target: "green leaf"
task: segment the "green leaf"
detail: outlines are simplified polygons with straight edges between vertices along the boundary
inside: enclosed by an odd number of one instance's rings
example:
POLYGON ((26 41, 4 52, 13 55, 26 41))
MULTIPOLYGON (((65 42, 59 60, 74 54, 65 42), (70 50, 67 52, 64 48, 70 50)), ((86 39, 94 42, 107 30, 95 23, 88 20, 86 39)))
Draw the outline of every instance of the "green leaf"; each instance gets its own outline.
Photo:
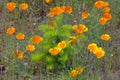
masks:
POLYGON ((54 60, 55 59, 51 56, 46 56, 45 60, 46 62, 47 63, 52 64, 54 60))
POLYGON ((72 30, 72 26, 67 24, 66 24, 62 26, 61 29, 62 30, 71 31, 72 30))
POLYGON ((54 66, 53 64, 47 64, 47 68, 46 66, 47 70, 53 70, 54 66))
POLYGON ((31 55, 31 60, 35 62, 36 62, 43 59, 45 55, 44 53, 36 53, 31 55))
POLYGON ((57 16, 55 21, 56 25, 56 27, 59 27, 62 23, 63 15, 62 14, 58 16, 57 16))
POLYGON ((50 31, 46 31, 43 36, 46 38, 48 38, 55 37, 57 34, 58 36, 57 31, 58 30, 54 30, 50 31))
POLYGON ((69 54, 69 53, 73 52, 75 48, 73 48, 75 47, 70 44, 68 45, 67 46, 64 50, 64 52, 69 54))
POLYGON ((60 64, 64 65, 69 58, 67 53, 65 53, 58 58, 58 62, 60 62, 60 64))
POLYGON ((66 52, 65 55, 61 57, 63 62, 66 62, 68 60, 68 56, 66 52))
POLYGON ((63 37, 67 37, 67 38, 71 35, 72 27, 73 26, 69 25, 65 24, 67 25, 63 25, 59 31, 59 35, 63 37))
POLYGON ((60 36, 64 37, 65 38, 69 38, 69 37, 71 34, 69 32, 61 31, 60 36))
POLYGON ((51 41, 52 40, 44 40, 39 47, 40 48, 46 51, 47 50, 52 46, 51 41))
POLYGON ((39 26, 38 29, 41 30, 50 30, 51 28, 51 26, 46 24, 43 24, 39 26))

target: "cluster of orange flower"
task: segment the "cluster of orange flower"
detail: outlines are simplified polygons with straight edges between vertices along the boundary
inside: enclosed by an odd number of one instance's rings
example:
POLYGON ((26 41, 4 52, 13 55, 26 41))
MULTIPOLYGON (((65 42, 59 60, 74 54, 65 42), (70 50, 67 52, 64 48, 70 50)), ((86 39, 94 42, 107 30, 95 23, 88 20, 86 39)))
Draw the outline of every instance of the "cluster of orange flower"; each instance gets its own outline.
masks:
MULTIPOLYGON (((102 25, 105 25, 108 21, 112 19, 112 14, 111 16, 110 10, 109 3, 104 1, 96 1, 95 3, 95 7, 99 9, 102 9, 103 13, 104 12, 103 16, 99 19, 99 23, 102 25)), ((102 40, 107 41, 111 38, 110 37, 109 34, 103 34, 101 37, 102 40)))
MULTIPOLYGON (((7 27, 7 32, 9 35, 13 35, 15 33, 16 29, 13 27, 9 27, 8 29, 7 27)), ((19 40, 23 40, 25 37, 26 36, 22 33, 18 33, 16 36, 16 39, 19 40)))
POLYGON ((88 31, 88 29, 84 24, 80 24, 78 27, 78 25, 74 25, 73 28, 73 30, 78 34, 75 36, 70 36, 70 40, 68 41, 69 45, 71 43, 75 44, 78 39, 79 39, 81 34, 88 31))
MULTIPOLYGON (((37 36, 32 36, 31 39, 33 44, 38 44, 44 39, 40 36, 39 36, 35 35, 37 36)), ((17 58, 21 59, 23 58, 23 54, 22 51, 18 50, 14 52, 14 56, 19 57, 17 58)), ((25 39, 25 35, 23 33, 19 33, 16 35, 16 39, 19 40, 24 40, 25 39)), ((33 45, 28 44, 26 47, 26 50, 30 52, 34 51, 35 50, 35 46, 33 45)), ((11 27, 7 29, 7 34, 12 35, 14 34, 16 29, 13 27, 11 27)))
POLYGON ((88 28, 83 24, 78 25, 80 26, 76 25, 73 26, 73 31, 74 29, 79 36, 81 34, 88 31, 88 28))
MULTIPOLYGON (((16 3, 14 2, 9 2, 6 4, 6 8, 10 11, 14 11, 14 10, 16 7, 16 3)), ((21 10, 26 10, 28 8, 28 4, 26 3, 21 3, 19 7, 20 7, 21 10)))
MULTIPOLYGON (((32 38, 31 39, 33 44, 38 44, 44 39, 42 37, 38 36, 32 36, 32 38)), ((14 11, 16 7, 16 3, 12 2, 9 2, 6 4, 6 8, 10 11, 14 11)), ((14 56, 19 58, 20 59, 24 58, 23 57, 23 52, 21 50, 17 50, 15 51, 14 52, 14 56)), ((7 34, 12 35, 15 33, 16 29, 14 27, 10 27, 8 28, 7 29, 7 34)), ((25 38, 25 34, 21 33, 17 33, 16 35, 16 39, 19 40, 24 40, 25 38)), ((33 45, 28 44, 27 46, 26 44, 26 49, 27 51, 31 52, 35 50, 35 46, 33 45)), ((28 8, 28 4, 26 3, 21 3, 20 6, 19 6, 21 10, 26 10, 28 8)))
POLYGON ((79 74, 83 72, 83 68, 79 67, 81 68, 76 68, 71 71, 70 74, 71 77, 75 77, 79 74))
POLYGON ((62 41, 58 43, 57 47, 53 48, 51 48, 49 49, 49 53, 54 56, 56 56, 60 51, 66 47, 66 42, 64 41, 62 41))
MULTIPOLYGON (((36 35, 37 36, 32 36, 31 39, 32 43, 36 45, 42 42, 43 40, 44 39, 40 36, 36 35)), ((34 51, 35 50, 35 46, 30 44, 29 43, 26 47, 26 50, 30 52, 34 51)))
MULTIPOLYGON (((70 40, 68 42, 66 41, 62 41, 57 44, 57 47, 51 48, 49 49, 49 53, 54 56, 58 55, 62 49, 66 48, 67 44, 74 43, 74 45, 79 38, 80 38, 81 34, 82 34, 88 31, 88 28, 83 24, 79 24, 81 25, 75 25, 73 26, 73 30, 75 31, 77 35, 75 36, 70 36, 70 40)), ((99 9, 103 9, 104 14, 103 15, 99 20, 99 22, 101 25, 105 25, 107 21, 111 20, 112 16, 109 12, 110 12, 109 4, 108 2, 100 1, 96 1, 95 3, 95 7, 99 9)), ((48 16, 51 17, 57 16, 65 12, 69 14, 72 13, 72 7, 70 6, 56 6, 58 7, 50 8, 50 11, 48 16)), ((88 45, 88 49, 98 58, 102 58, 105 54, 105 52, 102 48, 97 46, 95 43, 92 43, 88 45)), ((35 50, 35 46, 33 45, 36 45, 42 42, 43 40, 44 39, 40 36, 36 35, 37 36, 32 36, 31 38, 32 44, 30 44, 26 45, 26 50, 30 52, 34 51, 35 50)), ((70 72, 70 76, 73 77, 74 77, 83 72, 83 68, 79 67, 81 68, 76 68, 70 72)), ((10 11, 14 11, 16 7, 16 3, 12 2, 9 2, 6 4, 6 8, 10 11)), ((23 58, 23 54, 24 54, 21 50, 17 49, 19 50, 14 51, 13 55, 18 58, 21 59, 23 58)), ((25 34, 21 33, 17 33, 16 35, 16 39, 19 40, 24 40, 25 38, 25 34)), ((13 27, 11 27, 7 29, 7 33, 10 35, 12 35, 15 33, 16 29, 13 27)), ((20 9, 22 10, 26 10, 28 8, 28 4, 27 3, 24 3, 20 4, 20 9)), ((101 37, 102 40, 107 41, 111 38, 110 37, 108 34, 103 34, 101 37)), ((85 12, 82 12, 82 19, 84 19, 88 18, 89 15, 87 11, 83 11, 85 12)), ((53 26, 54 26, 55 22, 54 21, 50 21, 50 25, 53 26)), ((49 3, 53 1, 54 0, 45 0, 46 3, 49 3)))
POLYGON ((15 53, 13 55, 18 58, 21 59, 23 58, 23 52, 21 50, 17 50, 13 52, 15 53))
POLYGON ((100 1, 96 1, 95 3, 95 7, 100 8, 98 9, 103 9, 104 14, 103 15, 99 20, 99 22, 101 25, 105 25, 108 21, 112 19, 112 16, 110 12, 110 8, 109 7, 108 8, 109 4, 108 2, 100 1))
POLYGON ((48 16, 51 17, 57 16, 63 13, 63 12, 67 12, 69 15, 72 11, 72 7, 70 6, 60 6, 62 7, 58 7, 50 8, 50 11, 48 16))
POLYGON ((97 58, 102 58, 104 56, 105 52, 101 47, 99 47, 94 43, 91 44, 90 45, 89 43, 88 48, 90 51, 91 52, 96 55, 97 58))

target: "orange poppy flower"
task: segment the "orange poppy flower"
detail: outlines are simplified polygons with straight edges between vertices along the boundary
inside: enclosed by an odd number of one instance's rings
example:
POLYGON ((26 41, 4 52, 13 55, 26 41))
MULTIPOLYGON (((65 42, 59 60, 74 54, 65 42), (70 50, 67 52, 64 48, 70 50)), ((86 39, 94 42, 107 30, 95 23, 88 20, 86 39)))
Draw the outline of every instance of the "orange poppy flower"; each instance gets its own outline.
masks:
POLYGON ((14 34, 15 32, 15 28, 13 27, 11 27, 7 29, 7 33, 10 35, 14 34))
POLYGON ((110 8, 109 7, 105 7, 103 10, 104 13, 109 13, 110 12, 110 8))
POLYGON ((76 77, 78 75, 78 71, 76 70, 72 70, 70 73, 71 78, 72 77, 76 77))
POLYGON ((66 8, 66 6, 61 6, 62 13, 65 12, 66 8))
POLYGON ((25 37, 26 36, 22 33, 18 33, 16 36, 16 39, 21 40, 23 40, 25 37))
POLYGON ((12 2, 8 2, 6 5, 6 7, 9 11, 13 11, 16 7, 16 3, 12 2))
POLYGON ((89 16, 88 12, 84 11, 86 12, 82 12, 82 19, 84 19, 88 18, 88 14, 89 16))
POLYGON ((54 17, 55 15, 55 8, 50 8, 50 11, 48 15, 50 17, 54 17))
POLYGON ((31 38, 33 43, 35 44, 39 44, 42 40, 43 42, 43 38, 39 36, 34 36, 31 38))
POLYGON ((56 15, 54 13, 50 12, 48 15, 48 17, 54 17, 56 15))
POLYGON ((62 13, 62 9, 59 7, 55 7, 55 13, 56 15, 60 15, 62 13))
POLYGON ((99 22, 101 25, 105 25, 107 23, 107 19, 105 18, 101 18, 100 17, 99 22))
POLYGON ((49 53, 54 56, 55 56, 59 53, 61 49, 57 47, 53 48, 51 48, 49 49, 49 53))
POLYGON ((89 31, 88 30, 88 29, 84 24, 80 24, 79 27, 76 25, 73 26, 73 30, 75 30, 77 34, 81 34, 81 33, 89 31))
POLYGON ((109 6, 109 3, 107 2, 103 2, 103 6, 105 7, 109 6))
POLYGON ((84 24, 80 24, 79 27, 82 32, 87 32, 88 30, 88 29, 84 24))
POLYGON ((35 49, 34 45, 27 45, 26 48, 26 50, 31 52, 35 50, 35 49))
POLYGON ((50 8, 50 12, 49 12, 48 16, 51 17, 57 16, 64 12, 67 12, 69 15, 72 11, 72 7, 70 6, 60 6, 62 7, 58 7, 50 8))
POLYGON ((72 7, 70 6, 66 6, 65 10, 68 14, 72 13, 72 7))
POLYGON ((78 26, 79 25, 74 25, 73 28, 73 30, 77 31, 79 29, 78 26))
POLYGON ((101 49, 103 48, 97 48, 95 52, 96 57, 98 58, 102 58, 104 56, 105 52, 105 51, 101 49))
POLYGON ((59 7, 53 7, 55 8, 50 8, 50 12, 48 16, 50 17, 54 17, 56 14, 57 16, 60 15, 62 13, 62 9, 59 7))
POLYGON ((46 3, 48 3, 52 2, 52 0, 45 0, 46 3))
POLYGON ((92 52, 93 52, 94 56, 95 54, 97 58, 102 58, 104 56, 105 52, 101 47, 96 47, 98 46, 94 43, 88 45, 88 49, 92 52))
POLYGON ((23 55, 22 51, 18 50, 13 52, 15 53, 13 54, 14 56, 19 58, 20 59, 24 58, 23 57, 23 55))
POLYGON ((95 3, 95 7, 98 8, 102 8, 104 4, 104 2, 102 1, 96 1, 95 3))
POLYGON ((88 50, 89 48, 90 52, 94 52, 95 50, 96 48, 97 50, 97 45, 94 43, 88 45, 88 50))
POLYGON ((66 42, 64 41, 60 41, 62 42, 58 43, 58 47, 62 49, 66 47, 66 42))
POLYGON ((28 4, 26 3, 22 3, 21 2, 20 7, 22 10, 26 10, 28 8, 28 4))
POLYGON ((77 33, 78 34, 82 34, 80 33, 87 32, 88 31, 88 27, 87 29, 86 26, 84 24, 80 24, 79 27, 80 28, 76 31, 77 33))
POLYGON ((101 37, 102 40, 107 41, 110 39, 110 35, 108 34, 103 34, 101 37))
POLYGON ((112 15, 109 13, 104 13, 103 16, 105 18, 108 20, 111 20, 112 19, 112 15))
POLYGON ((79 67, 81 68, 76 68, 71 71, 70 74, 71 77, 76 77, 77 75, 82 73, 83 72, 83 68, 79 67))

